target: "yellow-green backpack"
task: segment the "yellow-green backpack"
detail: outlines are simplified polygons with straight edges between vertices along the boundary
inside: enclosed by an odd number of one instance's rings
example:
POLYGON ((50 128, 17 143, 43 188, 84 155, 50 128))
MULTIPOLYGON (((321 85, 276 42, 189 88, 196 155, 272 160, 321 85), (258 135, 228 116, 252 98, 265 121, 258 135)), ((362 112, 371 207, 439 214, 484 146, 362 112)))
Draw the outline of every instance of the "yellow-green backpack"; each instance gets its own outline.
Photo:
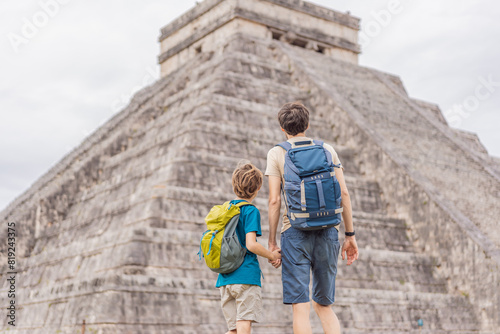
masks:
POLYGON ((246 249, 241 244, 236 233, 236 227, 239 221, 240 211, 240 206, 254 205, 245 201, 234 204, 227 202, 221 205, 214 206, 205 218, 207 229, 203 234, 200 243, 200 250, 198 254, 200 258, 203 256, 208 267, 213 271, 219 273, 229 273, 237 269, 243 262, 246 253, 246 249))

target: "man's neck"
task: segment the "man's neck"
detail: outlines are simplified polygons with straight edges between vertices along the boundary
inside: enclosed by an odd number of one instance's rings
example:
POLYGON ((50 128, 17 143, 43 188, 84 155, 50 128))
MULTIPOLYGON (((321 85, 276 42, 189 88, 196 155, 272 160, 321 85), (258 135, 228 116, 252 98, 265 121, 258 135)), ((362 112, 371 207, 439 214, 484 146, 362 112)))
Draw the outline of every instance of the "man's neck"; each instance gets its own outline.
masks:
POLYGON ((294 136, 293 136, 286 134, 287 138, 287 140, 294 138, 301 137, 306 137, 305 132, 304 133, 300 133, 294 136))

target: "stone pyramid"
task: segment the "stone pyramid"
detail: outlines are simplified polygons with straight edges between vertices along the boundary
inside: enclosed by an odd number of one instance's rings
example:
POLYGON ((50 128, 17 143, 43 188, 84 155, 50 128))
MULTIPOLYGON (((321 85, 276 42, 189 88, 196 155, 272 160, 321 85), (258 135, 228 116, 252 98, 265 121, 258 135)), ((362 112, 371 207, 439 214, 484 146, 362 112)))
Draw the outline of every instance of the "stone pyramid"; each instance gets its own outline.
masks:
MULTIPOLYGON (((410 98, 398 77, 357 65, 359 19, 299 0, 206 0, 160 30, 162 79, 135 95, 129 106, 107 122, 1 212, 3 222, 15 222, 17 236, 16 327, 8 327, 8 318, 2 316, 0 333, 81 333, 84 319, 86 333, 223 333, 226 329, 219 305, 219 292, 214 287, 216 277, 196 257, 205 217, 210 207, 233 197, 229 178, 239 159, 247 158, 264 170, 267 151, 283 138, 275 117, 282 103, 299 100, 312 109, 310 136, 325 140, 336 149, 346 169, 346 180, 353 200, 354 218, 361 258, 352 266, 339 265, 335 309, 345 333, 418 333, 417 319, 423 319, 422 333, 499 333, 500 323, 500 167, 499 160, 489 156, 474 134, 449 128, 436 105, 410 98)), ((280 272, 262 261, 265 322, 254 327, 254 333, 291 333, 291 308, 281 304, 280 272)), ((1 300, 8 304, 6 225, 1 230, 1 300)), ((267 244, 267 182, 255 202, 261 212, 264 235, 260 241, 267 244)), ((322 333, 318 319, 313 314, 314 333, 322 333)))

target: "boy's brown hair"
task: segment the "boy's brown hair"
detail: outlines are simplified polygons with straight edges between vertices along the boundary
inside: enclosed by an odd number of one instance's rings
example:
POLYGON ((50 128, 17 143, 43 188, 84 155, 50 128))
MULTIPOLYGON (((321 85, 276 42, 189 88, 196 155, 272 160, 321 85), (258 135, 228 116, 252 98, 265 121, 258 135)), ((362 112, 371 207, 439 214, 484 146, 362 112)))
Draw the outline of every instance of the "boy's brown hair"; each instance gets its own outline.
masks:
POLYGON ((239 197, 245 199, 249 199, 259 190, 262 185, 263 181, 263 174, 257 167, 252 164, 248 162, 242 161, 234 171, 232 177, 232 184, 234 193, 239 197))
POLYGON ((309 111, 302 103, 298 102, 286 103, 288 104, 283 105, 278 114, 278 118, 281 128, 283 128, 287 134, 294 136, 307 130, 309 123, 309 111))

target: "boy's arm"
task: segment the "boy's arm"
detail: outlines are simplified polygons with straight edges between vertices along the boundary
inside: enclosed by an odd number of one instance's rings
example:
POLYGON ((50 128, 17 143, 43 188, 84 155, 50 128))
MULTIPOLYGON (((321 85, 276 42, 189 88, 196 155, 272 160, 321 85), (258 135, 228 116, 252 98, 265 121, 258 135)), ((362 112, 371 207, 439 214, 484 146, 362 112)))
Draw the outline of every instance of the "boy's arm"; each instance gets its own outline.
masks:
MULTIPOLYGON (((340 186, 341 190, 342 205, 343 209, 342 215, 345 227, 345 232, 353 232, 354 230, 352 216, 352 209, 350 197, 348 190, 346 186, 342 168, 335 168, 335 174, 340 186)), ((345 260, 345 256, 347 253, 347 265, 351 264, 358 259, 358 247, 354 236, 346 236, 343 244, 341 253, 342 255, 342 259, 345 260)))
POLYGON ((266 258, 272 261, 276 260, 281 259, 281 253, 280 255, 281 250, 278 248, 272 251, 268 250, 263 246, 257 242, 256 237, 256 232, 250 232, 246 234, 246 248, 251 252, 255 254, 266 258))
POLYGON ((281 178, 277 176, 272 176, 272 174, 269 178, 269 200, 268 204, 269 228, 269 249, 272 251, 278 248, 276 238, 277 229, 279 221, 280 216, 281 202, 281 197, 280 193, 281 189, 281 178))

